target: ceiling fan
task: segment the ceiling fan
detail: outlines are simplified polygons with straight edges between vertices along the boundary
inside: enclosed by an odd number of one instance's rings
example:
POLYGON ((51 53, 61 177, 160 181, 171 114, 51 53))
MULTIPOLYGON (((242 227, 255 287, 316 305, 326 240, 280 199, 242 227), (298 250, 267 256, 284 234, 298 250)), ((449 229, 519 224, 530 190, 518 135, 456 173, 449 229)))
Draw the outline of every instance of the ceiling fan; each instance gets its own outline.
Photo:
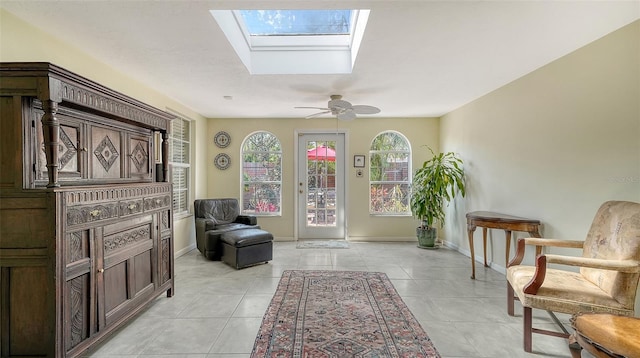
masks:
POLYGON ((358 114, 376 114, 380 112, 380 109, 376 107, 367 105, 352 105, 350 102, 343 100, 341 95, 331 95, 327 105, 327 107, 293 107, 299 109, 317 109, 322 111, 306 116, 307 119, 317 117, 329 113, 336 116, 339 120, 352 120, 356 118, 358 114))

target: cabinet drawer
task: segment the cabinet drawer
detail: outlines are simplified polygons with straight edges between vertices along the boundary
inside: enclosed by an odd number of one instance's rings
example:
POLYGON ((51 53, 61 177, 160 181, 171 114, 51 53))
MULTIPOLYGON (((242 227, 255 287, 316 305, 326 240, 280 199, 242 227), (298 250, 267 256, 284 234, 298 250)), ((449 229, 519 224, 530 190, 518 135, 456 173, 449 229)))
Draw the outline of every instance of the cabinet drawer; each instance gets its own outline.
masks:
POLYGON ((68 207, 66 211, 67 225, 72 226, 109 219, 118 217, 119 213, 118 207, 118 203, 114 202, 109 202, 105 203, 101 203, 83 206, 74 206, 68 207))
POLYGON ((144 211, 150 211, 162 208, 166 208, 170 207, 171 203, 171 195, 164 195, 160 196, 150 197, 144 199, 144 211))
POLYGON ((125 217, 143 212, 143 199, 139 198, 139 199, 124 200, 119 202, 119 207, 120 213, 119 211, 121 217, 125 217))

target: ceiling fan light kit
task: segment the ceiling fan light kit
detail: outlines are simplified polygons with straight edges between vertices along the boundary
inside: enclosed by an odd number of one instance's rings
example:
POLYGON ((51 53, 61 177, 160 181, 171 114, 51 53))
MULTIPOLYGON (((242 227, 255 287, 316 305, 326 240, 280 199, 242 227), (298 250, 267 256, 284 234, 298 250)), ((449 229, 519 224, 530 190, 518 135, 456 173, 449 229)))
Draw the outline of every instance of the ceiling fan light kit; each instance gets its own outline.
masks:
POLYGON ((314 118, 326 114, 331 114, 337 117, 338 119, 347 121, 355 119, 360 114, 376 114, 380 112, 380 109, 376 107, 368 105, 352 105, 350 102, 343 100, 341 95, 331 95, 327 105, 327 107, 294 107, 298 109, 317 109, 322 111, 306 116, 307 119, 314 118))

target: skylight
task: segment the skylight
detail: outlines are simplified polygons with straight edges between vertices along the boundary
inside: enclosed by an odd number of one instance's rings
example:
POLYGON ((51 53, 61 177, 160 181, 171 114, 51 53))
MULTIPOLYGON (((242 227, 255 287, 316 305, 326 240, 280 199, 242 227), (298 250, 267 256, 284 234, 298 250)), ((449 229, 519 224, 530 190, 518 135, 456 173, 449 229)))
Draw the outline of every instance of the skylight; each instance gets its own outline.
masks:
POLYGON ((369 10, 214 10, 210 11, 250 74, 338 74, 351 73, 353 68, 369 15, 369 10))
POLYGON ((241 10, 240 13, 250 36, 268 36, 275 35, 279 36, 314 35, 346 35, 350 34, 351 28, 351 10, 241 10))

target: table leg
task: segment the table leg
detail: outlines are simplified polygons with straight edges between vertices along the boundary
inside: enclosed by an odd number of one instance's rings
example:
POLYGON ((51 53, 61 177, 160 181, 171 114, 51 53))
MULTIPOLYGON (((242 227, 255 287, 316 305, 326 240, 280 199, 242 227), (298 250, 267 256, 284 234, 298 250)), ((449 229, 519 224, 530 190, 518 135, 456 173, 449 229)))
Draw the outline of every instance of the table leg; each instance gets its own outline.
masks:
POLYGON ((470 226, 469 224, 468 229, 468 236, 471 259, 472 271, 471 279, 475 279, 475 260, 474 249, 473 238, 473 234, 475 230, 475 226, 470 226))
POLYGON ((483 226, 483 244, 484 262, 484 266, 487 267, 488 267, 487 261, 487 257, 486 253, 487 249, 487 228, 484 228, 483 226))
MULTIPOLYGON (((537 230, 535 231, 531 231, 528 233, 532 236, 530 237, 539 238, 541 237, 541 236, 537 230)), ((540 255, 542 252, 542 246, 536 246, 536 257, 540 255)))
POLYGON ((506 242, 506 251, 505 266, 506 268, 509 262, 510 247, 511 241, 511 231, 509 230, 505 230, 506 242))

